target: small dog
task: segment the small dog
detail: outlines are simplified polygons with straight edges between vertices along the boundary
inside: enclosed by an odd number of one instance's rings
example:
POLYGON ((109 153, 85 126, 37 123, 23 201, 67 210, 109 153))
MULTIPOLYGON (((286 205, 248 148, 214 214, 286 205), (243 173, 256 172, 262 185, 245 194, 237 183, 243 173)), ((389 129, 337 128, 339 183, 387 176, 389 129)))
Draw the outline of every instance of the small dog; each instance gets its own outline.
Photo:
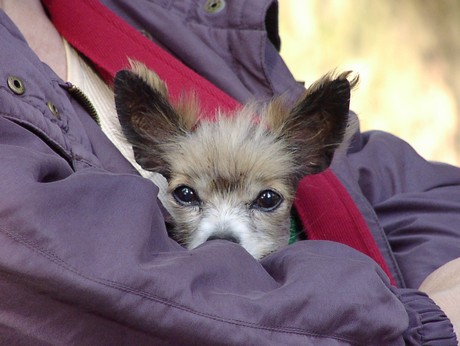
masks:
POLYGON ((200 117, 199 105, 192 96, 173 105, 169 102, 167 88, 157 75, 140 63, 132 62, 132 69, 120 71, 115 78, 115 99, 119 120, 124 134, 133 147, 136 161, 146 170, 160 173, 167 179, 168 185, 166 207, 172 218, 171 237, 191 250, 209 240, 221 239, 241 244, 254 258, 259 259, 287 244, 290 236, 290 214, 298 181, 305 175, 319 173, 329 166, 335 150, 344 139, 348 123, 350 91, 357 82, 357 76, 349 82, 350 71, 336 76, 329 74, 311 86, 295 106, 289 106, 281 96, 264 105, 248 104, 232 114, 216 114, 213 121, 200 117))

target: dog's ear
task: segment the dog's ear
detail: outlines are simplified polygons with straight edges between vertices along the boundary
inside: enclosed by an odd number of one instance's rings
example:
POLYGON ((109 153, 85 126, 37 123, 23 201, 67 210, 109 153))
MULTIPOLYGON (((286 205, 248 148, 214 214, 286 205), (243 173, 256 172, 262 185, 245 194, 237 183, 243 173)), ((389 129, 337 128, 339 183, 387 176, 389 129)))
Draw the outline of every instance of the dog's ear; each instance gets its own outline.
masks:
MULTIPOLYGON (((345 72, 339 75, 328 74, 311 86, 293 108, 282 115, 272 122, 271 126, 278 127, 280 135, 288 139, 291 148, 300 167, 299 178, 304 175, 318 173, 326 169, 330 165, 335 150, 342 143, 347 128, 351 89, 358 83, 358 75, 348 81, 351 72, 345 72)), ((270 111, 272 119, 276 112, 270 111)))
POLYGON ((167 144, 172 142, 176 138, 192 129, 196 121, 196 116, 193 112, 198 107, 173 107, 168 98, 166 85, 155 73, 140 63, 131 62, 132 70, 122 70, 116 74, 114 83, 115 99, 116 108, 123 133, 128 140, 133 146, 136 161, 145 169, 163 174, 167 179, 170 173, 167 161, 165 161, 167 144), (183 110, 188 108, 189 112, 184 114, 183 110))

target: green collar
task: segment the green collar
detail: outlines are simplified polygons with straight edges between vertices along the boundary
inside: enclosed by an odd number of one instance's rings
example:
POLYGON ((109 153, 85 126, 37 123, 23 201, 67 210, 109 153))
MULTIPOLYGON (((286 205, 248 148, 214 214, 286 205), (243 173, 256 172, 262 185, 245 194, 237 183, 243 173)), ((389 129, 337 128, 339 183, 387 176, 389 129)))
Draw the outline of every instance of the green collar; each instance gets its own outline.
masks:
POLYGON ((294 209, 291 213, 290 220, 290 236, 288 244, 292 244, 296 242, 299 238, 299 237, 302 238, 303 230, 302 225, 294 209))

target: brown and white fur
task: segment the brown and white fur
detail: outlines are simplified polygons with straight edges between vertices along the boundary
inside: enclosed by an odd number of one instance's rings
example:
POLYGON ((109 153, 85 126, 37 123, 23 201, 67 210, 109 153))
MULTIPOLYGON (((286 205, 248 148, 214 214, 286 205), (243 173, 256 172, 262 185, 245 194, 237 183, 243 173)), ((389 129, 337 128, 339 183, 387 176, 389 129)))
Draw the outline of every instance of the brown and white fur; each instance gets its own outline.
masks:
POLYGON ((132 62, 132 69, 118 72, 115 81, 115 100, 120 123, 124 134, 133 147, 136 160, 144 169, 160 173, 168 180, 166 207, 172 218, 171 237, 188 248, 192 249, 209 240, 219 239, 228 240, 242 245, 250 254, 259 259, 289 243, 290 214, 298 181, 305 175, 318 173, 327 168, 338 145, 343 141, 348 119, 350 91, 358 78, 348 81, 349 72, 335 76, 330 73, 310 87, 305 94, 294 106, 289 106, 281 96, 264 105, 249 104, 231 114, 217 113, 212 121, 202 117, 197 103, 193 97, 174 105, 169 102, 166 85, 151 71, 141 64, 132 62))

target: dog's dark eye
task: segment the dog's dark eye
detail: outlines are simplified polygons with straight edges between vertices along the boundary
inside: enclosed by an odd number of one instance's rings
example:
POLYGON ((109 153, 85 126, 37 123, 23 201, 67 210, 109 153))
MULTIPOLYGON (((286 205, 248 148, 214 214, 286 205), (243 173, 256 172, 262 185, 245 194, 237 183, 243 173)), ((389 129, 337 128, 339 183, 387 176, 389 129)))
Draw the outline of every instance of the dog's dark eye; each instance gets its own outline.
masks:
POLYGON ((173 191, 173 195, 177 202, 183 205, 189 205, 194 206, 199 205, 201 201, 200 200, 197 194, 193 189, 189 187, 184 185, 185 186, 180 186, 173 191))
POLYGON ((275 210, 281 203, 283 199, 280 194, 274 191, 270 190, 265 190, 261 192, 260 192, 257 198, 256 199, 252 204, 252 208, 267 212, 275 210))

